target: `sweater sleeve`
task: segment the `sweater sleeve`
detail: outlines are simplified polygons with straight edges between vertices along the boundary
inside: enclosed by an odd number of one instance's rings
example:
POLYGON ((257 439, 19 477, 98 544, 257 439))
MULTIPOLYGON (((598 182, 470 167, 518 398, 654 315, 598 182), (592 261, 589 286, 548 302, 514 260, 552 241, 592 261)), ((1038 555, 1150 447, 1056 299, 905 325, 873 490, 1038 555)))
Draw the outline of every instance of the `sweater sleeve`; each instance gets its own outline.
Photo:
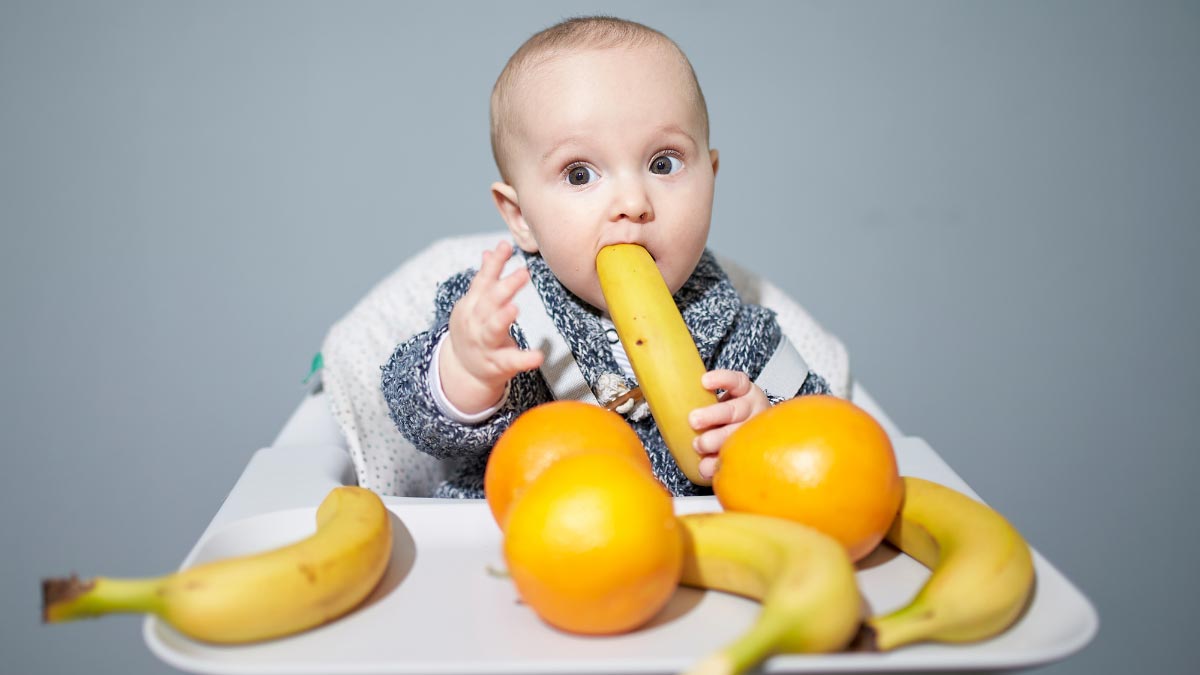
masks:
MULTIPOLYGON (((474 269, 456 275, 439 285, 435 303, 435 315, 431 329, 415 335, 398 346, 387 363, 382 367, 381 386, 392 420, 404 437, 420 451, 440 459, 464 459, 485 457, 501 434, 521 412, 551 399, 548 389, 538 370, 521 373, 511 380, 508 398, 493 416, 476 424, 458 422, 445 415, 436 404, 429 385, 430 367, 434 348, 448 329, 450 312, 469 287, 474 269)), ((522 333, 515 326, 512 334, 522 348, 527 348, 522 333)))

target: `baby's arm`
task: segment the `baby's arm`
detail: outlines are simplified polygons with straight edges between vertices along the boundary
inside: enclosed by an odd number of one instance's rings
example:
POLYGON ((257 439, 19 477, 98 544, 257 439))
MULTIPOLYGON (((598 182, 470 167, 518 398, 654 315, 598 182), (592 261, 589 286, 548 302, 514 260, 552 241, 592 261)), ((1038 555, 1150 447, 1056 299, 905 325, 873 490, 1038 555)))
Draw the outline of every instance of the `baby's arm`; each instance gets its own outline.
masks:
POLYGON ((500 273, 513 250, 507 242, 502 242, 494 249, 483 253, 482 263, 467 292, 456 304, 450 315, 448 335, 439 356, 439 378, 442 391, 450 403, 466 414, 477 413, 495 405, 503 395, 507 383, 519 373, 539 368, 544 358, 543 352, 535 349, 527 350, 520 349, 510 334, 510 327, 517 318, 517 308, 513 301, 514 296, 529 279, 528 271, 522 268, 503 278, 500 273))
MULTIPOLYGON (((552 399, 539 370, 520 373, 511 380, 508 395, 497 412, 483 421, 469 424, 458 421, 447 415, 436 400, 431 388, 433 352, 448 334, 450 315, 458 301, 466 294, 475 272, 470 270, 454 275, 438 286, 435 302, 435 313, 431 328, 415 335, 398 345, 387 363, 381 369, 381 392, 388 405, 390 416, 400 432, 420 451, 437 458, 468 460, 485 457, 501 434, 521 412, 552 399)), ((514 336, 520 346, 527 346, 519 327, 514 327, 514 336)))

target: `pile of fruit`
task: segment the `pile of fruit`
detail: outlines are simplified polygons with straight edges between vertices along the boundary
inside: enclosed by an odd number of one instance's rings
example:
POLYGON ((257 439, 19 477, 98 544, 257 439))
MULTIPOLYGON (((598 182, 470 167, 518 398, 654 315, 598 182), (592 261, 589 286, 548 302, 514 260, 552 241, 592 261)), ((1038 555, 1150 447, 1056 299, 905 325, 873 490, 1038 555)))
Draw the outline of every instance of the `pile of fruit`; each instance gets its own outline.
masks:
POLYGON ((1015 529, 994 510, 950 488, 920 478, 899 476, 891 442, 877 422, 853 403, 828 396, 806 396, 781 403, 738 428, 724 446, 712 486, 723 511, 674 515, 672 498, 655 478, 637 437, 616 413, 578 402, 545 403, 519 417, 492 451, 485 479, 486 499, 501 530, 507 567, 521 599, 549 625, 575 634, 606 635, 637 630, 662 610, 679 584, 737 594, 762 602, 759 618, 741 637, 701 662, 697 673, 740 673, 774 653, 836 652, 852 646, 881 651, 920 641, 968 642, 985 639, 1006 630, 1023 611, 1033 587, 1034 573, 1030 549, 1015 529), (886 541, 933 570, 931 576, 907 606, 885 615, 866 616, 853 565, 886 541))

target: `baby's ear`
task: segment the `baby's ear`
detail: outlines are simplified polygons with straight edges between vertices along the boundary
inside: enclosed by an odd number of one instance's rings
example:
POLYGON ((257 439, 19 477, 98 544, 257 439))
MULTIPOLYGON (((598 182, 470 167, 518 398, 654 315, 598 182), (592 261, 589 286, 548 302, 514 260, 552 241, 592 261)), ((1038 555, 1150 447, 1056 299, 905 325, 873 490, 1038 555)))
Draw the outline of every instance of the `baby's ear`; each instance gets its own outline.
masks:
POLYGON ((719 166, 719 154, 717 149, 710 149, 710 157, 712 165, 712 169, 714 177, 717 174, 719 166))
POLYGON ((533 233, 524 219, 516 190, 510 185, 500 182, 496 182, 491 185, 491 194, 498 210, 518 246, 523 250, 529 253, 535 253, 539 250, 533 233))

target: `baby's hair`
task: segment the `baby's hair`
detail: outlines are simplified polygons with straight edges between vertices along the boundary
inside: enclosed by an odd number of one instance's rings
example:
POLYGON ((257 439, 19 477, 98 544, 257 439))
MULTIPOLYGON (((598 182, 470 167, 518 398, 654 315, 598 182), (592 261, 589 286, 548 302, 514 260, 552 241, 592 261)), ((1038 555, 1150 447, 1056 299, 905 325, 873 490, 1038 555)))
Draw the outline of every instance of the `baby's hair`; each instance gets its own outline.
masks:
POLYGON ((550 59, 567 51, 662 45, 672 48, 686 67, 693 87, 697 108, 701 116, 704 137, 707 142, 709 131, 708 112, 703 94, 690 62, 680 47, 664 33, 639 23, 610 16, 582 16, 565 20, 535 34, 522 44, 510 58, 495 83, 490 99, 490 130, 493 155, 503 181, 510 182, 510 177, 506 163, 509 151, 509 138, 514 120, 512 99, 514 88, 521 78, 550 59))

